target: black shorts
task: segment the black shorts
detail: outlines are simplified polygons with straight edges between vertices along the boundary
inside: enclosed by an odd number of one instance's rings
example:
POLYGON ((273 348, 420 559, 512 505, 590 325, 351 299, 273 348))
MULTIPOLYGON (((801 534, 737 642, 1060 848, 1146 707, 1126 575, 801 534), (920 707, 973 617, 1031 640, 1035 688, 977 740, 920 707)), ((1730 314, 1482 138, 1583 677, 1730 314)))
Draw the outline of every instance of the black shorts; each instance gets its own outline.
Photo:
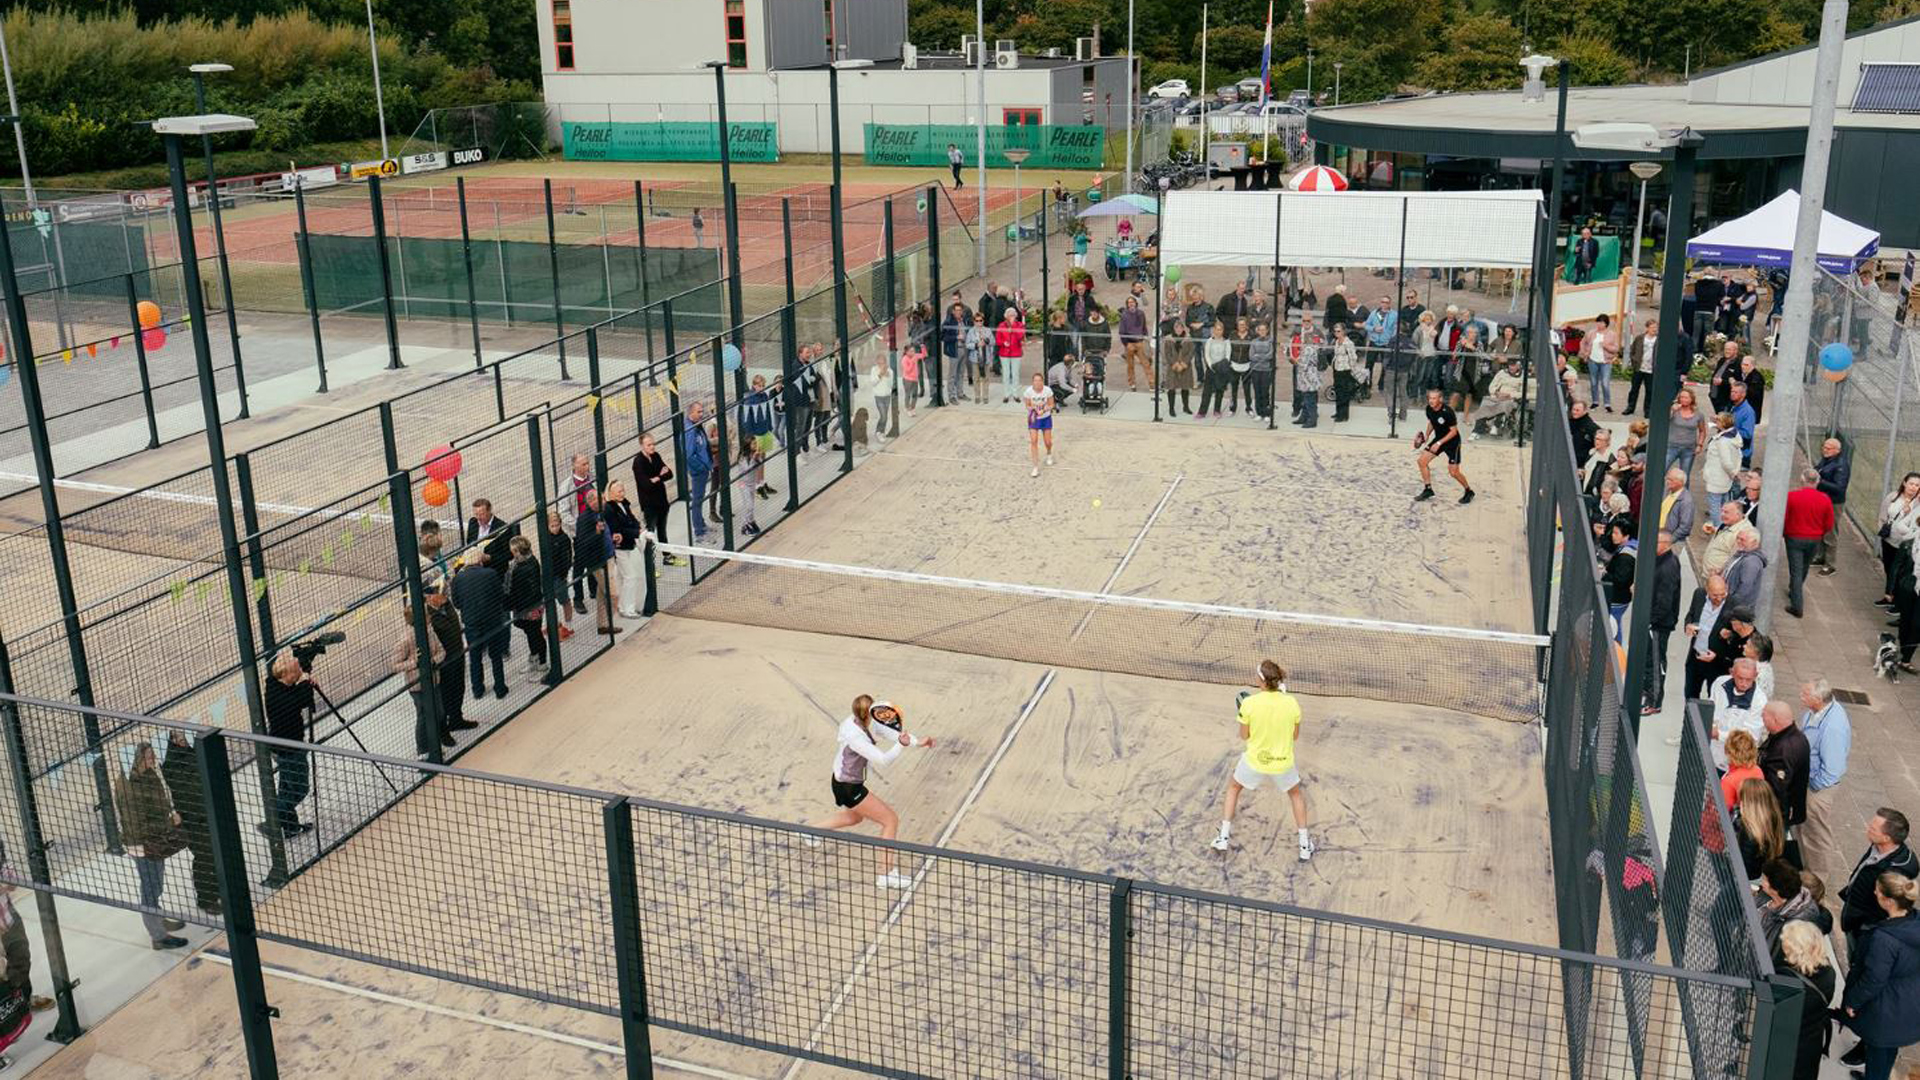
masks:
POLYGON ((831 781, 833 798, 836 805, 850 809, 859 806, 869 794, 864 783, 843 782, 836 779, 831 781))
POLYGON ((1427 453, 1437 456, 1444 456, 1454 465, 1459 465, 1462 460, 1462 454, 1460 440, 1457 436, 1447 441, 1444 446, 1437 447, 1429 445, 1424 449, 1427 453))

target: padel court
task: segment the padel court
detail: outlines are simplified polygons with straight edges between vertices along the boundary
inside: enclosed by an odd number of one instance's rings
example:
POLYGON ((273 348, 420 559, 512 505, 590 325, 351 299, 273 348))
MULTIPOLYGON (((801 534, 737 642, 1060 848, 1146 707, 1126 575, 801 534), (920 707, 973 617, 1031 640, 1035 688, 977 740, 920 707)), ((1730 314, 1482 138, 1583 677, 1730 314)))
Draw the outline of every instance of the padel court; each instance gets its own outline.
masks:
MULTIPOLYGON (((869 774, 872 790, 901 813, 903 841, 1471 935, 1551 946, 1554 934, 1538 729, 1526 720, 1538 682, 1525 626, 1520 459, 1511 448, 1471 444, 1464 465, 1480 497, 1414 504, 1419 482, 1405 444, 1061 417, 1055 466, 1029 479, 1020 411, 960 406, 923 420, 739 559, 699 556, 713 571, 689 590, 686 566, 661 567, 662 614, 462 759, 466 768, 801 824, 825 816, 836 725, 859 692, 895 701, 915 732, 940 740, 869 774), (1285 666, 1306 710, 1299 757, 1319 853, 1299 864, 1284 796, 1249 794, 1225 856, 1207 849, 1236 750, 1234 691, 1264 655, 1285 666), (1087 601, 1092 592, 1142 598, 1133 607, 1087 601), (1271 619, 1241 609, 1326 618, 1271 619)), ((986 1056, 1024 1076, 1091 1076, 1105 1058, 1105 959, 1074 954, 1078 927, 1105 915, 1107 895, 1025 875, 1017 865, 901 856, 910 889, 875 888, 875 849, 736 830, 718 818, 640 831, 641 915, 655 1012, 845 1055, 888 1041, 909 1075, 962 1076, 986 1056), (907 1023, 899 1003, 931 999, 966 1022, 927 1030, 907 1023), (1045 957, 997 947, 1038 934, 1058 947, 1045 957), (997 992, 947 998, 960 973, 997 992)), ((1356 1058, 1312 1061, 1315 1075, 1472 1075, 1525 1067, 1491 1034, 1541 990, 1522 972, 1493 975, 1475 1016, 1410 984, 1380 1016, 1344 988, 1378 978, 1380 940, 1191 916, 1169 897, 1152 922, 1182 945, 1153 960, 1159 976, 1194 988, 1190 999, 1145 1001, 1131 1031, 1141 1075, 1205 1076, 1222 1062, 1271 1076, 1303 1071, 1311 1046, 1356 1058), (1285 1000, 1210 1000, 1206 970, 1290 965, 1295 974, 1285 1000), (1438 1034, 1486 1029, 1478 1056, 1437 1059, 1438 1034)), ((578 957, 562 1000, 607 980, 612 945, 574 933, 607 920, 535 878, 519 847, 569 853, 601 842, 591 813, 502 847, 461 824, 484 810, 454 777, 428 784, 260 906, 262 922, 314 922, 381 897, 381 918, 332 928, 344 950, 488 966, 502 928, 551 936, 578 957), (496 887, 483 896, 462 884, 476 872, 496 887)), ((620 1025, 611 1017, 272 944, 264 950, 282 1065, 296 1075, 619 1075, 620 1025)), ((51 1076, 244 1075, 229 976, 216 954, 170 974, 46 1067, 51 1076)), ((654 1027, 653 1049, 662 1075, 781 1078, 843 1076, 837 1068, 654 1027)), ((1548 1022, 1523 1045, 1545 1072, 1565 1057, 1548 1022)), ((1459 981, 1443 952, 1425 973, 1435 987, 1459 981)))

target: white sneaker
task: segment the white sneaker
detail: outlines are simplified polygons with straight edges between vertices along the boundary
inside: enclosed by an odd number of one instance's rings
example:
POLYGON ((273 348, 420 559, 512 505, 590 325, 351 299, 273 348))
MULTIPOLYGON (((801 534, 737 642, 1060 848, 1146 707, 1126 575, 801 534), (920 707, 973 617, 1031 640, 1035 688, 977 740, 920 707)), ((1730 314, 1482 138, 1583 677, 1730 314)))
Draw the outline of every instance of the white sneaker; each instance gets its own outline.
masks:
POLYGON ((1030 475, 1036 478, 1040 475, 1040 471, 1037 466, 1032 468, 1030 475))
POLYGON ((887 874, 879 875, 876 880, 877 887, 884 889, 899 889, 903 890, 912 887, 912 878, 898 871, 894 871, 887 874))
POLYGON ((1054 461, 1053 456, 1050 454, 1045 457, 1045 464, 1048 466, 1054 466, 1054 461))
POLYGON ((1306 862, 1310 860, 1314 852, 1315 848, 1313 843, 1310 837, 1303 837, 1299 839, 1298 853, 1300 862, 1306 862))
POLYGON ((1230 849, 1231 840, 1229 834, 1219 834, 1211 843, 1211 848, 1216 851, 1224 852, 1230 849))

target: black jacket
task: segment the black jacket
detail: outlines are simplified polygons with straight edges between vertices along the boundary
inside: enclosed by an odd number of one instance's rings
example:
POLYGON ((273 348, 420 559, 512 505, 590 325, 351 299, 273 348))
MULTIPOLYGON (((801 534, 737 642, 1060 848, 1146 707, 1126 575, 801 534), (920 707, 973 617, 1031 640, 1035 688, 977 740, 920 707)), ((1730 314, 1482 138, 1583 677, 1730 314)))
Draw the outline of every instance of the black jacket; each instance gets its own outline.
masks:
POLYGON ((536 556, 544 555, 548 560, 551 579, 563 589, 570 578, 573 564, 573 541, 564 530, 557 534, 543 533, 547 546, 543 551, 541 543, 535 542, 536 556))
POLYGON ((503 577, 488 567, 469 564, 454 575, 452 587, 452 599, 466 631, 477 636, 492 631, 507 621, 503 577))
POLYGON ((1878 1047, 1902 1047, 1920 1040, 1920 917, 1911 913, 1896 920, 1887 920, 1876 926, 1866 941, 1859 970, 1850 971, 1842 1006, 1858 1013, 1846 1022, 1868 1045, 1878 1047))
MULTIPOLYGON (((1720 638, 1721 631, 1730 629, 1730 613, 1734 607, 1731 597, 1722 606, 1719 616, 1712 627, 1710 637, 1714 644, 1715 660, 1709 665, 1712 678, 1730 672, 1733 661, 1738 658, 1745 640, 1731 640, 1720 638)), ((1696 586, 1685 619, 1685 624, 1698 624, 1707 598, 1704 588, 1696 586)), ((1688 646, 1688 656, 1694 656, 1693 647, 1690 640, 1688 646)))
POLYGON ((509 564, 506 581, 506 600, 508 609, 515 618, 541 606, 541 565, 537 559, 529 558, 509 564))
POLYGON ((1654 630, 1672 631, 1677 628, 1681 593, 1681 569, 1677 552, 1670 551, 1663 555, 1656 556, 1650 614, 1650 628, 1654 630))
POLYGON ((1822 492, 1827 494, 1836 507, 1844 505, 1846 494, 1850 481, 1850 463, 1848 455, 1843 448, 1843 452, 1831 458, 1822 458, 1815 466, 1820 476, 1817 488, 1822 492))
POLYGON ((1577 467, 1583 467, 1591 453, 1598 429, 1597 422, 1589 415, 1570 419, 1570 428, 1572 436, 1577 467))
POLYGON ((1626 604, 1631 602, 1637 550, 1624 545, 1607 560, 1604 576, 1604 583, 1608 602, 1612 604, 1626 604))
POLYGON ((464 659, 464 641, 461 618, 454 603, 450 600, 438 606, 428 605, 428 626, 442 645, 443 654, 442 667, 453 667, 456 671, 464 659))
POLYGON ((1877 857, 1871 848, 1861 857, 1848 883, 1841 889, 1841 928, 1850 934, 1883 921, 1887 918, 1875 898, 1875 883, 1883 872, 1895 872, 1910 877, 1920 877, 1920 861, 1904 843, 1883 857, 1877 857))
POLYGON ((578 515, 574 540, 574 565, 584 573, 595 571, 608 562, 607 536, 599 531, 602 520, 601 510, 584 510, 578 515))
POLYGON ((609 500, 604 504, 603 512, 609 534, 617 536, 616 550, 629 551, 634 549, 641 530, 641 525, 630 506, 622 501, 609 500))
POLYGON ((305 715, 314 705, 314 695, 311 683, 301 682, 290 686, 269 673, 263 684, 263 701, 268 734, 280 738, 305 741, 307 737, 305 715))
MULTIPOLYGON (((511 559, 509 545, 512 537, 519 534, 518 524, 509 524, 495 517, 494 529, 485 540, 482 552, 486 558, 486 567, 498 573, 503 573, 511 559)), ((476 518, 468 518, 464 529, 463 538, 468 545, 479 543, 479 524, 476 518)))
POLYGON ((1757 763, 1779 803, 1786 823, 1790 828, 1804 823, 1806 819, 1806 802, 1810 772, 1810 744, 1800 728, 1791 725, 1781 731, 1769 735, 1761 749, 1757 763))

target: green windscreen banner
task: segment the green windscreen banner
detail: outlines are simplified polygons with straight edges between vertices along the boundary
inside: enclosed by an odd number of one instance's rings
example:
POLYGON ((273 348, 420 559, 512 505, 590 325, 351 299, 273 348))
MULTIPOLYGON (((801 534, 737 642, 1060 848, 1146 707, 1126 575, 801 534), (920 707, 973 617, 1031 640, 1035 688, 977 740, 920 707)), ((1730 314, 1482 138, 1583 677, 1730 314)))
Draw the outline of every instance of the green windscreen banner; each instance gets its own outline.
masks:
MULTIPOLYGON (((1103 167, 1106 131, 1097 125, 1008 125, 987 127, 986 148, 989 168, 1011 168, 1004 151, 1017 148, 1031 152, 1022 165, 1041 168, 1098 169, 1103 167)), ((976 166, 977 128, 967 125, 866 123, 865 128, 865 162, 870 165, 943 167, 948 164, 948 145, 957 146, 967 167, 976 166)))
MULTIPOLYGON (((568 160, 599 161, 718 161, 720 157, 719 124, 710 122, 630 122, 596 121, 562 123, 564 157, 568 160)), ((729 123, 731 156, 735 161, 774 162, 778 160, 777 125, 769 122, 733 122, 729 123)))

